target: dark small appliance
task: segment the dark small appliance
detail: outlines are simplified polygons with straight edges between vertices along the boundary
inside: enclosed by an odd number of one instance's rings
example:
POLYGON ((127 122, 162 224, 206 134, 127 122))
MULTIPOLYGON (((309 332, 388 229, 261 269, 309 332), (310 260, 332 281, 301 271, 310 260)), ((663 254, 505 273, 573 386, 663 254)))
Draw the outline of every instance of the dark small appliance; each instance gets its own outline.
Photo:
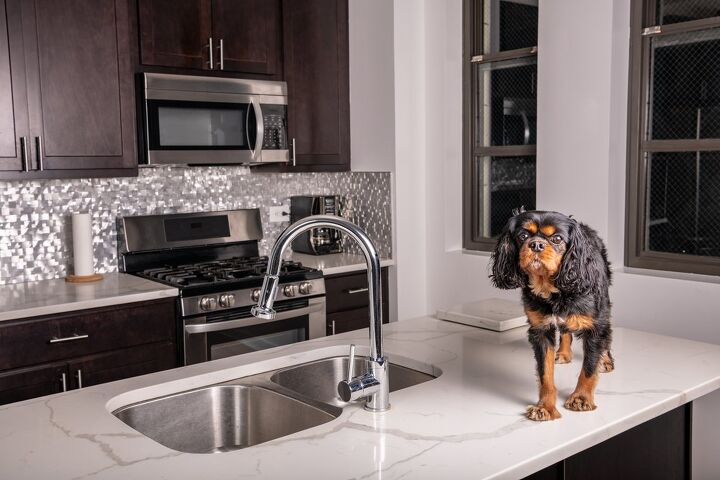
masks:
MULTIPOLYGON (((317 255, 322 255, 343 252, 341 231, 329 228, 314 228, 298 236, 292 243, 292 247, 295 252, 317 255)), ((290 215, 292 223, 311 215, 335 215, 340 216, 340 197, 336 195, 320 195, 316 196, 291 196, 291 208, 290 215)))

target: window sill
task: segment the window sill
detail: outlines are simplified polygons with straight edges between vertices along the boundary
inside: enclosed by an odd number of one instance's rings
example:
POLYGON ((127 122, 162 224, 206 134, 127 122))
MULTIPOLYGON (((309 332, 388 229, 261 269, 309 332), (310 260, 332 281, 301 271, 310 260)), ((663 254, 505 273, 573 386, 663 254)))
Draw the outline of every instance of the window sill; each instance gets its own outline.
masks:
POLYGON ((714 284, 720 284, 720 276, 709 275, 690 273, 648 269, 633 267, 622 266, 620 267, 612 267, 612 272, 614 273, 653 277, 696 282, 714 284))
POLYGON ((462 249, 458 251, 462 254, 488 257, 492 255, 490 251, 474 250, 465 249, 462 249))

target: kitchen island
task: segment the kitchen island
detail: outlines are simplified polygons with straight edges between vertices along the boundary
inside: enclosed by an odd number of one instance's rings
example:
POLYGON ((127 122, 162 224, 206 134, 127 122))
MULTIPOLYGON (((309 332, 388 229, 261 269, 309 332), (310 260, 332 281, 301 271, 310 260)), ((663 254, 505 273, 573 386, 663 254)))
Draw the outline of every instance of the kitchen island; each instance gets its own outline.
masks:
MULTIPOLYGON (((537 398, 533 356, 526 340, 524 328, 497 333, 428 318, 417 318, 384 326, 384 346, 389 358, 414 369, 442 373, 436 379, 391 393, 391 411, 374 415, 355 405, 345 407, 339 418, 314 428, 245 449, 215 454, 179 453, 150 440, 111 415, 110 411, 140 401, 323 358, 347 354, 348 344, 368 345, 367 329, 134 378, 0 407, 0 474, 2 478, 41 479, 99 478, 103 479, 182 478, 228 479, 247 478, 522 478, 672 410, 720 387, 720 346, 617 328, 613 339, 616 371, 602 375, 596 395, 598 409, 592 412, 571 412, 559 407, 564 418, 553 422, 532 422, 524 417, 525 407, 537 398)), ((580 366, 581 353, 577 347, 572 363, 555 368, 560 403, 573 389, 580 366)))

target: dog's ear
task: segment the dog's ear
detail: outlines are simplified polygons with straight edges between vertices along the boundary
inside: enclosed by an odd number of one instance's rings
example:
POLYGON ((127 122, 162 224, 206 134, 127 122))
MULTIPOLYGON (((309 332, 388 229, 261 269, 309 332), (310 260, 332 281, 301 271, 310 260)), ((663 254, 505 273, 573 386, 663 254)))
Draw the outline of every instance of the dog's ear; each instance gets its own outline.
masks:
POLYGON ((596 232, 589 227, 578 222, 574 222, 570 234, 567 250, 564 255, 559 269, 554 281, 555 286, 563 292, 573 294, 581 294, 596 290, 609 281, 609 272, 604 253, 604 247, 596 232))
POLYGON ((511 218, 505 226, 491 255, 492 274, 490 276, 493 285, 498 288, 503 289, 513 289, 521 287, 525 285, 525 278, 519 267, 518 248, 516 243, 512 235, 512 228, 513 219, 511 218))

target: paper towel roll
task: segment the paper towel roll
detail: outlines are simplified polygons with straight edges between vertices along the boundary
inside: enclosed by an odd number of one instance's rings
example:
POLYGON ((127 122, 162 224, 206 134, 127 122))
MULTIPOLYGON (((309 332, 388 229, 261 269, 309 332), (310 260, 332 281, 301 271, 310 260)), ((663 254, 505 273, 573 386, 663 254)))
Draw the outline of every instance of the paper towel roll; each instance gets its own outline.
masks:
POLYGON ((73 247, 74 265, 74 276, 86 276, 94 274, 94 264, 92 240, 92 221, 90 213, 77 213, 72 216, 73 247))

